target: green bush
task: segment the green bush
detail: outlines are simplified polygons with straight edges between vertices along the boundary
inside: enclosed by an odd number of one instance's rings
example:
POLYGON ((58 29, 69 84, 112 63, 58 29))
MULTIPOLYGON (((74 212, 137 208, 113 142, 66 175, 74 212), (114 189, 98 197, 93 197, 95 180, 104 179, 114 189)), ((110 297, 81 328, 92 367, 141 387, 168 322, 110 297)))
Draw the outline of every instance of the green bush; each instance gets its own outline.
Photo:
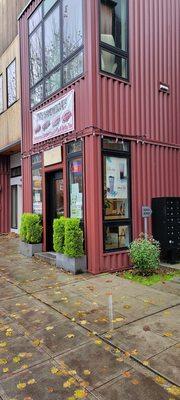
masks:
POLYGON ((54 251, 59 253, 63 253, 64 249, 64 245, 65 229, 65 225, 66 219, 65 217, 61 217, 59 218, 54 220, 53 225, 53 245, 54 251))
POLYGON ((20 235, 20 237, 22 241, 30 244, 34 244, 41 243, 42 237, 42 220, 41 216, 37 215, 38 214, 24 213, 21 218, 20 235))
POLYGON ((84 254, 83 247, 83 232, 81 228, 80 227, 80 220, 77 218, 67 218, 65 224, 65 233, 64 250, 64 254, 70 257, 74 257, 76 258, 81 256, 84 254))
POLYGON ((149 275, 153 273, 159 266, 160 256, 160 249, 159 242, 155 241, 152 237, 148 237, 147 239, 141 236, 130 244, 130 258, 135 267, 136 267, 141 275, 149 275))

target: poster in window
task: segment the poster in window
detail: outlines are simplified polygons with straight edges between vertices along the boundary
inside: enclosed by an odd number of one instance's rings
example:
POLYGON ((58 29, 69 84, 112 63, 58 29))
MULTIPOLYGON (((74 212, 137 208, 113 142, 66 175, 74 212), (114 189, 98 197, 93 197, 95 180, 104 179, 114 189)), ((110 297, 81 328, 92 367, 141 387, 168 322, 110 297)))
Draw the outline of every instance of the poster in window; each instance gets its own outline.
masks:
POLYGON ((107 199, 127 199, 128 195, 128 189, 127 168, 127 159, 120 158, 114 157, 106 157, 106 183, 107 195, 107 199))

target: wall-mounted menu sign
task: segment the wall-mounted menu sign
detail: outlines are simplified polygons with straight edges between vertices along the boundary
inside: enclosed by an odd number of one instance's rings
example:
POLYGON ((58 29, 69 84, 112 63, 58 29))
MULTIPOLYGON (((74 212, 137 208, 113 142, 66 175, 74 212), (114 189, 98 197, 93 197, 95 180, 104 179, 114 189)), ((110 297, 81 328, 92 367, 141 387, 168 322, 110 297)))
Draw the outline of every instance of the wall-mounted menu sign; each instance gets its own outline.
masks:
POLYGON ((56 101, 45 107, 39 110, 32 113, 33 137, 33 144, 35 144, 69 132, 74 131, 74 89, 56 101))

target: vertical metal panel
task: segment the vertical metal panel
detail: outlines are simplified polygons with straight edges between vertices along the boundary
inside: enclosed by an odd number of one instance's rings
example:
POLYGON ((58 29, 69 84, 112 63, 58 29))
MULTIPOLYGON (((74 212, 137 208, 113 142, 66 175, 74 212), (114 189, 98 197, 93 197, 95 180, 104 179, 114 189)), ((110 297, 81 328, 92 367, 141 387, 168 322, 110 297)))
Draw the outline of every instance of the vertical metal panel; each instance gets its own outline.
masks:
MULTIPOLYGON (((94 119, 96 122, 96 126, 107 131, 118 133, 124 135, 135 135, 139 136, 146 135, 147 140, 170 143, 180 144, 180 113, 178 113, 177 106, 180 102, 180 92, 179 88, 180 76, 180 57, 179 38, 178 34, 179 26, 180 4, 179 0, 136 0, 129 0, 129 53, 130 75, 129 84, 124 83, 98 73, 98 64, 97 67, 97 108, 94 119), (162 81, 170 85, 170 95, 164 94, 159 92, 159 82, 162 81)), ((98 48, 99 34, 97 30, 96 39, 98 48)))
POLYGON ((32 181, 31 170, 32 172, 31 163, 31 158, 29 157, 22 159, 22 173, 23 193, 23 212, 32 212, 32 181))
POLYGON ((10 228, 10 174, 9 157, 4 156, 0 156, 0 189, 1 187, 0 196, 0 231, 1 233, 5 233, 9 232, 10 228))

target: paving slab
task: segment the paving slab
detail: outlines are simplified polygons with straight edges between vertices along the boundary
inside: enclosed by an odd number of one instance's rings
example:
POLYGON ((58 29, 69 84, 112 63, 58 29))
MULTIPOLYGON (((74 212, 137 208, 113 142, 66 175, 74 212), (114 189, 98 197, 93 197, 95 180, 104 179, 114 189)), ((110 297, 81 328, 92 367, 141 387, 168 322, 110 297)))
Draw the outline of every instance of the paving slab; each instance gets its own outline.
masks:
POLYGON ((19 288, 12 284, 8 282, 1 282, 0 285, 0 298, 1 300, 10 298, 14 298, 19 296, 23 296, 24 294, 24 292, 19 288))
POLYGON ((149 360, 149 365, 161 374, 165 376, 167 379, 171 379, 176 385, 180 385, 180 344, 178 344, 168 349, 157 355, 149 360))
POLYGON ((43 348, 52 356, 58 355, 76 348, 84 343, 88 342, 90 340, 87 331, 64 317, 59 324, 47 326, 47 327, 43 329, 38 331, 33 337, 43 342, 43 348))
POLYGON ((172 294, 168 293, 168 297, 166 293, 161 292, 149 287, 145 295, 140 293, 138 294, 136 298, 145 301, 150 302, 156 306, 161 307, 171 307, 171 306, 180 304, 179 296, 172 294))
POLYGON ((112 316, 108 307, 101 307, 103 308, 99 308, 89 311, 85 311, 83 312, 79 311, 74 314, 75 318, 78 323, 83 323, 83 321, 87 321, 85 325, 89 330, 97 332, 102 334, 104 331, 104 333, 110 330, 118 327, 123 325, 127 322, 127 318, 115 311, 112 316))
POLYGON ((99 339, 97 338, 92 341, 84 345, 79 349, 76 349, 69 352, 54 359, 61 365, 65 365, 66 369, 71 369, 76 371, 76 377, 81 382, 85 381, 89 383, 88 390, 92 390, 97 387, 114 378, 122 374, 123 372, 128 371, 132 368, 129 363, 127 363, 123 360, 119 362, 120 357, 123 356, 121 352, 117 355, 113 349, 112 349, 104 343, 99 339))
POLYGON ((4 342, 0 342, 0 346, 3 344, 4 348, 0 347, 0 377, 0 381, 6 378, 6 376, 14 374, 14 373, 33 365, 38 364, 43 361, 45 361, 50 358, 49 355, 27 338, 22 336, 17 337, 13 339, 15 340, 11 340, 4 342))
POLYGON ((39 366, 34 367, 15 375, 16 376, 7 379, 0 384, 0 394, 3 400, 11 400, 9 399, 18 400, 67 400, 69 398, 75 399, 74 394, 79 395, 79 398, 89 400, 94 400, 94 396, 86 392, 78 383, 75 379, 71 377, 67 371, 63 370, 58 370, 56 364, 52 362, 47 362, 49 363, 44 363, 39 366))
POLYGON ((3 309, 8 313, 9 317, 16 321, 26 329, 30 332, 35 332, 40 329, 49 325, 54 324, 61 320, 61 316, 56 311, 51 309, 47 305, 42 305, 39 301, 34 299, 27 295, 20 298, 14 302, 10 300, 6 300, 1 303, 3 309))
POLYGON ((129 377, 121 376, 115 379, 104 385, 100 388, 94 391, 93 393, 98 396, 98 399, 103 400, 170 400, 170 396, 166 390, 155 382, 150 378, 138 372, 131 370, 129 377))
POLYGON ((180 296, 180 286, 179 282, 171 281, 163 282, 153 285, 153 289, 166 293, 174 294, 175 295, 180 296))
POLYGON ((163 337, 156 333, 148 330, 143 330, 142 326, 137 323, 133 323, 128 325, 129 326, 122 327, 116 330, 111 336, 109 340, 113 345, 115 345, 119 348, 129 352, 136 351, 136 357, 142 361, 143 361, 172 346, 177 342, 168 337, 163 337))
POLYGON ((47 304, 51 305, 54 309, 65 315, 67 315, 70 317, 74 317, 77 312, 80 311, 92 310, 97 308, 97 303, 93 304, 92 302, 88 301, 82 297, 78 296, 77 295, 78 291, 75 295, 71 292, 71 288, 68 284, 68 289, 64 287, 62 288, 64 289, 59 289, 57 290, 53 288, 45 291, 35 293, 34 296, 47 304))

